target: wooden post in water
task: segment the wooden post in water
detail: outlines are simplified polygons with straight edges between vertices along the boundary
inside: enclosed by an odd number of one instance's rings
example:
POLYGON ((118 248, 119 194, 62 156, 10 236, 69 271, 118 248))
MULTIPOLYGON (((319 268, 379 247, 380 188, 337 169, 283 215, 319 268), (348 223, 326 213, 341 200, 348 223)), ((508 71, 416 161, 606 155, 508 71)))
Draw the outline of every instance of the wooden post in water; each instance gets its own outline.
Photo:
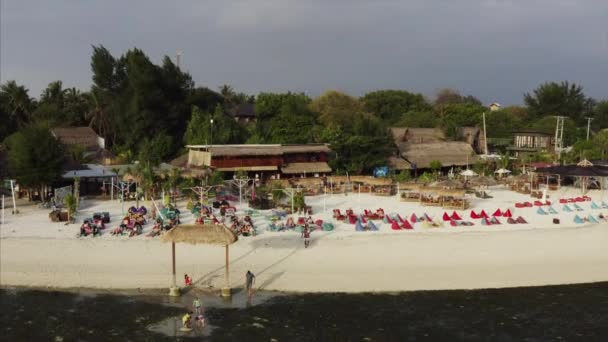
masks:
POLYGON ((173 283, 169 290, 169 296, 177 297, 180 296, 180 291, 176 284, 176 267, 175 246, 175 242, 172 242, 172 269, 173 283))
POLYGON ((224 297, 231 297, 231 289, 229 279, 229 245, 225 245, 225 285, 221 290, 221 296, 224 297))

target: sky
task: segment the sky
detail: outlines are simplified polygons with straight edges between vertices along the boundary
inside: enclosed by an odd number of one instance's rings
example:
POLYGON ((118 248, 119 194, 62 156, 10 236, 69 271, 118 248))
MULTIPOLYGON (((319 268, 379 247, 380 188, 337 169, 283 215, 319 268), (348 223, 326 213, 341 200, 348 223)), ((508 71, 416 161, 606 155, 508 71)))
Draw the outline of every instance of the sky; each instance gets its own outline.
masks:
POLYGON ((181 66, 192 75, 197 85, 215 89, 226 83, 237 90, 253 94, 263 91, 297 91, 316 96, 329 89, 341 90, 357 97, 375 89, 403 89, 421 93, 432 99, 439 89, 449 87, 477 97, 485 103, 518 104, 523 103, 523 93, 531 91, 543 82, 567 80, 582 85, 587 95, 599 99, 608 99, 608 0, 235 0, 129 0, 88 1, 84 0, 0 0, 0 81, 14 80, 30 88, 30 95, 37 97, 50 81, 62 80, 65 86, 88 90, 91 85, 90 57, 93 45, 103 45, 118 57, 134 46, 140 48, 157 64, 166 54, 174 59, 177 51, 182 51, 181 66))

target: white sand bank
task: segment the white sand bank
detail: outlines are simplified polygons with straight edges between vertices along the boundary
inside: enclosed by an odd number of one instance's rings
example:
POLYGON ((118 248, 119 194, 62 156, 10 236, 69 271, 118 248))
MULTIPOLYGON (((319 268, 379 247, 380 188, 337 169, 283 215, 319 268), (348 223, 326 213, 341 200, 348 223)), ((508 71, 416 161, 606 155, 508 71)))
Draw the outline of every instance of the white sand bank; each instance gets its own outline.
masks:
MULTIPOLYGON (((387 224, 379 224, 380 232, 355 232, 351 224, 339 223, 335 232, 313 232, 311 248, 305 250, 299 234, 292 232, 276 233, 265 231, 266 220, 258 217, 255 222, 264 231, 256 237, 243 237, 230 248, 231 270, 230 274, 232 286, 242 286, 246 270, 250 270, 257 275, 256 287, 271 290, 294 291, 340 291, 349 292, 502 287, 608 281, 608 223, 575 225, 571 220, 576 213, 561 213, 561 205, 554 206, 560 213, 556 215, 537 216, 536 208, 514 209, 514 203, 529 197, 494 188, 492 200, 473 200, 475 211, 483 209, 490 214, 497 208, 513 210, 514 216, 523 216, 530 224, 524 225, 481 226, 477 220, 474 227, 423 228, 418 223, 413 231, 392 231, 387 224), (559 216, 563 224, 553 226, 551 219, 559 216)), ((25 210, 17 217, 7 216, 7 223, 0 228, 0 285, 111 288, 163 288, 171 284, 171 245, 143 236, 132 238, 110 236, 108 232, 97 238, 75 238, 79 225, 50 224, 46 210, 25 210)), ((178 282, 183 285, 183 273, 189 273, 200 287, 221 287, 224 283, 223 268, 224 252, 222 247, 177 245, 178 282)), ((322 214, 324 197, 306 198, 318 214, 312 217, 330 220, 332 208, 365 208, 374 209, 383 207, 387 213, 393 211, 405 215, 426 213, 439 220, 443 211, 439 208, 424 208, 416 204, 399 202, 396 197, 389 198, 352 194, 348 196, 335 195, 325 199, 327 211, 322 214)), ((79 220, 95 211, 103 210, 112 212, 112 222, 109 227, 114 227, 120 218, 120 204, 107 202, 92 202, 80 212, 79 220)), ((585 210, 578 215, 608 215, 608 210, 591 210, 588 202, 580 204, 585 210)), ((577 194, 561 191, 552 195, 551 201, 577 194)), ((600 203, 604 194, 593 191, 590 196, 600 203)), ((185 222, 193 219, 190 214, 184 214, 185 222)), ((468 218, 468 212, 458 211, 461 216, 468 218)))

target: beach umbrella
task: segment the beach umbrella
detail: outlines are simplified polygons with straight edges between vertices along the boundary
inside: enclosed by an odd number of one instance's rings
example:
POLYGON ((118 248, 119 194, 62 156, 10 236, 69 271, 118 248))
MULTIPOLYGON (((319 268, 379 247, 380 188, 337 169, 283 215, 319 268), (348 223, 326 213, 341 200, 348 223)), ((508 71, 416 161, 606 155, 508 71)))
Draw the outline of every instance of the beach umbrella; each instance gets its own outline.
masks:
POLYGON ((180 224, 165 233, 162 237, 162 242, 171 242, 172 248, 172 259, 173 289, 177 288, 176 281, 175 243, 186 243, 195 245, 200 244, 225 246, 225 274, 226 288, 229 288, 229 245, 237 241, 237 237, 229 228, 224 225, 216 224, 180 224))
POLYGON ((501 174, 507 174, 511 173, 511 171, 503 168, 496 170, 495 173, 503 175, 501 174))
POLYGON ((472 170, 468 169, 461 172, 460 171, 460 175, 463 176, 468 177, 477 176, 478 174, 472 170))

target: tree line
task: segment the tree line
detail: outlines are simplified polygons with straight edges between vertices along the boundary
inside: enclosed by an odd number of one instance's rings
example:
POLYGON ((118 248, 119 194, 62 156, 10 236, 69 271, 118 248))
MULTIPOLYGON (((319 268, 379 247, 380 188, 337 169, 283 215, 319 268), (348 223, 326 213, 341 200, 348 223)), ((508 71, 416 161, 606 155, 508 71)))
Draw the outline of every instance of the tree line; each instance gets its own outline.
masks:
MULTIPOLYGON (((492 112, 472 95, 464 95, 453 89, 440 89, 433 102, 421 94, 403 90, 375 90, 358 98, 332 89, 313 99, 304 93, 277 93, 263 92, 255 95, 238 92, 226 84, 217 90, 196 85, 189 74, 183 71, 166 56, 159 65, 154 64, 142 50, 135 48, 115 57, 104 46, 93 46, 91 59, 92 85, 88 91, 65 87, 61 81, 51 82, 37 98, 31 96, 27 88, 12 80, 0 85, 0 139, 6 147, 27 154, 56 156, 58 151, 37 151, 34 143, 49 146, 48 128, 60 126, 90 126, 105 140, 108 148, 125 162, 136 160, 154 165, 184 153, 184 144, 271 143, 330 143, 334 153, 330 166, 339 172, 359 173, 368 172, 374 167, 385 165, 387 157, 395 151, 388 127, 441 127, 449 138, 458 138, 460 126, 481 126, 482 113, 486 113, 488 137, 501 149, 500 140, 510 138, 512 131, 526 128, 551 134, 555 128, 555 115, 567 116, 564 134, 566 146, 578 143, 576 152, 594 157, 605 156, 607 148, 585 143, 587 118, 593 118, 592 129, 598 131, 608 127, 608 99, 598 100, 588 97, 580 85, 567 82, 548 82, 523 95, 524 106, 510 106, 492 112), (258 120, 245 123, 237 122, 229 115, 236 107, 246 103, 254 104, 258 120)), ((26 170, 27 161, 12 163, 14 172, 26 170)), ((43 158, 48 165, 54 163, 43 158)))

